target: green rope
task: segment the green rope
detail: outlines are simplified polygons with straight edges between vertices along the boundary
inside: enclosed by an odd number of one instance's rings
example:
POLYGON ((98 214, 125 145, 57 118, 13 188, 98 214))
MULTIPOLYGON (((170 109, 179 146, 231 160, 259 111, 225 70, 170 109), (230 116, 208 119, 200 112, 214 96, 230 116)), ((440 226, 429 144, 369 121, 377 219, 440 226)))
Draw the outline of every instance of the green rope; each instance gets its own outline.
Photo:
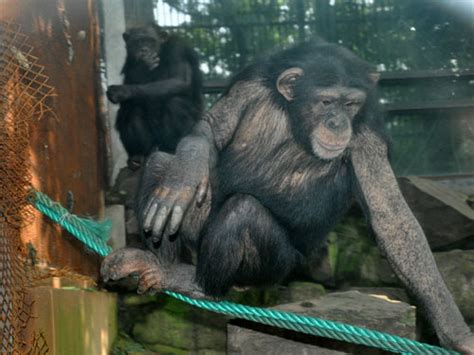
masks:
POLYGON ((287 312, 263 308, 248 306, 225 301, 218 302, 194 299, 175 292, 166 290, 164 293, 177 299, 192 305, 203 309, 260 323, 313 335, 369 346, 397 353, 408 354, 459 354, 456 352, 427 344, 377 331, 367 329, 338 322, 325 320, 287 312))
POLYGON ((33 189, 30 194, 30 203, 38 210, 60 225, 79 240, 90 249, 102 256, 106 256, 112 251, 111 247, 106 244, 111 228, 111 221, 106 221, 99 223, 91 219, 80 218, 72 214, 58 203, 52 200, 46 195, 33 189))
MULTIPOLYGON (((165 290, 166 294, 194 306, 207 310, 243 319, 309 334, 368 346, 397 353, 408 354, 432 354, 437 355, 458 354, 457 352, 381 332, 332 321, 300 315, 288 312, 242 305, 226 301, 217 302, 213 301, 194 299, 173 291, 165 290)), ((33 190, 31 202, 37 209, 58 223, 87 246, 104 257, 112 251, 106 243, 107 236, 110 229, 110 222, 98 223, 91 220, 80 218, 71 214, 59 204, 53 201, 43 194, 33 190)))

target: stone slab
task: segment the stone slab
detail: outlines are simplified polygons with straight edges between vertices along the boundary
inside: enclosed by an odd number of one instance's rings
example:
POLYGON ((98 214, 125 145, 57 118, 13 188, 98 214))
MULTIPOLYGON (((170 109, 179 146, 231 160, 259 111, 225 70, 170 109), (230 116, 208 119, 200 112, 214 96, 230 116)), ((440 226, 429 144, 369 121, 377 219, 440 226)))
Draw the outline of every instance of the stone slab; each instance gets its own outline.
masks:
MULTIPOLYGON (((305 301, 276 306, 276 309, 319 318, 336 321, 380 331, 412 339, 416 339, 416 308, 404 302, 392 300, 387 297, 360 293, 356 291, 348 291, 329 294, 321 298, 310 299, 305 301)), ((234 319, 228 326, 228 339, 227 350, 229 354, 342 354, 346 353, 383 354, 387 352, 371 348, 332 340, 282 329, 234 319)))

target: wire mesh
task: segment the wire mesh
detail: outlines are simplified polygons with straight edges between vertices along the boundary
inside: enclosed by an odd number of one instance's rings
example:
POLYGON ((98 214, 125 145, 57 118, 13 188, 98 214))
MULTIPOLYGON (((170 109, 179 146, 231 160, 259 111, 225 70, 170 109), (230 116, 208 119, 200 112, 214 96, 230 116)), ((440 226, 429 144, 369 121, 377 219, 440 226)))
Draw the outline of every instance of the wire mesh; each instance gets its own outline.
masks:
POLYGON ((31 183, 29 150, 30 146, 29 126, 32 121, 40 118, 50 111, 48 100, 54 93, 53 87, 48 84, 48 78, 44 73, 44 67, 38 63, 38 58, 33 55, 33 48, 28 42, 28 37, 22 33, 19 25, 6 21, 0 21, 0 354, 46 354, 49 350, 42 334, 37 334, 28 342, 24 342, 26 328, 32 317, 32 304, 26 301, 25 290, 34 278, 34 270, 18 257, 22 247, 20 241, 20 230, 32 219, 32 210, 27 203, 31 183))

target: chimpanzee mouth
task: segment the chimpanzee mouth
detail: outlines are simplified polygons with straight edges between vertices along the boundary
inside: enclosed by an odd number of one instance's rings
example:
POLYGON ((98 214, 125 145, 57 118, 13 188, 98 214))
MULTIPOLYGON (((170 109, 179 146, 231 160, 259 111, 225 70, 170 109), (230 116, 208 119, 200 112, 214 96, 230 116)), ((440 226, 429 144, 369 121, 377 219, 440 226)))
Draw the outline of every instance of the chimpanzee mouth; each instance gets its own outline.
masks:
POLYGON ((328 151, 333 152, 343 151, 347 146, 347 143, 341 144, 329 144, 324 142, 320 140, 316 140, 317 143, 323 148, 328 151))
POLYGON ((324 139, 325 135, 318 132, 314 130, 311 136, 311 144, 313 153, 317 156, 321 158, 326 160, 330 160, 335 158, 341 155, 346 149, 348 145, 350 140, 350 136, 336 137, 340 139, 336 139, 335 137, 327 137, 330 139, 324 139))
POLYGON ((336 158, 342 154, 345 150, 347 148, 347 144, 332 144, 326 143, 321 140, 316 138, 312 140, 312 149, 315 155, 322 159, 326 160, 330 160, 336 158))

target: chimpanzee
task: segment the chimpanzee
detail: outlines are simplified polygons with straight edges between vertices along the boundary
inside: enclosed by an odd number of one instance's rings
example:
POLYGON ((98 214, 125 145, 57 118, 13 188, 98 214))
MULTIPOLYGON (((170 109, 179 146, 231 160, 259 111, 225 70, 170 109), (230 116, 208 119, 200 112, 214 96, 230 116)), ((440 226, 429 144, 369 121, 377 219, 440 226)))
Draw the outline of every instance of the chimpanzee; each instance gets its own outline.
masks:
POLYGON ((124 77, 124 85, 110 85, 106 93, 112 103, 120 103, 116 124, 122 142, 130 158, 137 156, 146 156, 154 149, 158 147, 161 151, 173 153, 179 140, 190 132, 195 123, 199 120, 202 110, 202 75, 200 71, 197 53, 179 37, 175 35, 170 35, 157 25, 151 25, 129 29, 123 35, 127 52, 126 62, 122 70, 124 77))
POLYGON ((179 143, 175 156, 156 152, 148 160, 143 178, 138 209, 151 251, 127 248, 115 251, 105 259, 101 269, 104 280, 121 278, 133 273, 139 273, 139 292, 166 288, 197 297, 221 297, 234 285, 261 285, 279 282, 295 270, 305 270, 308 258, 324 241, 327 234, 347 211, 354 197, 362 207, 376 235, 377 241, 396 273, 415 296, 431 321, 443 345, 470 354, 474 354, 474 338, 461 315, 437 268, 423 232, 401 194, 387 157, 387 140, 382 116, 377 107, 375 88, 378 77, 373 68, 346 49, 336 45, 318 42, 299 45, 276 54, 246 69, 234 79, 228 90, 187 136, 179 143), (197 267, 181 262, 190 249, 197 251, 197 267))

